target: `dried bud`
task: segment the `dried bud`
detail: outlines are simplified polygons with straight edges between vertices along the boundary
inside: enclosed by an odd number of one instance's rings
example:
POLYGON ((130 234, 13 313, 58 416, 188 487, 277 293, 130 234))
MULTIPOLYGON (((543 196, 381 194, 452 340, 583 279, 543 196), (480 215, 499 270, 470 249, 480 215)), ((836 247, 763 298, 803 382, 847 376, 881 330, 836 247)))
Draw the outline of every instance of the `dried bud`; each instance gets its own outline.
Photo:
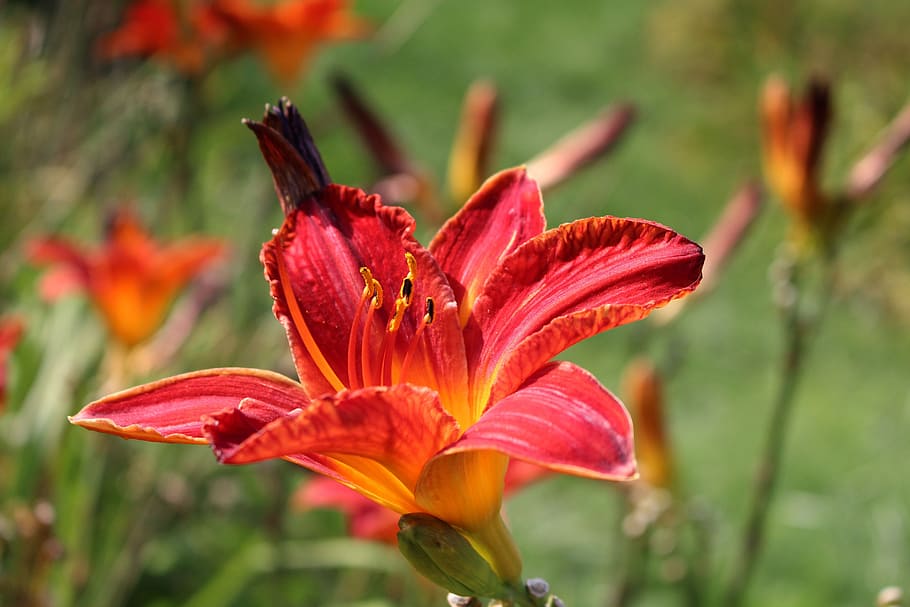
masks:
POLYGON ((503 597, 509 595, 510 591, 502 580, 498 577, 489 564, 457 530, 443 521, 425 513, 415 513, 402 516, 399 522, 398 543, 399 549, 417 571, 448 591, 463 596, 503 597))

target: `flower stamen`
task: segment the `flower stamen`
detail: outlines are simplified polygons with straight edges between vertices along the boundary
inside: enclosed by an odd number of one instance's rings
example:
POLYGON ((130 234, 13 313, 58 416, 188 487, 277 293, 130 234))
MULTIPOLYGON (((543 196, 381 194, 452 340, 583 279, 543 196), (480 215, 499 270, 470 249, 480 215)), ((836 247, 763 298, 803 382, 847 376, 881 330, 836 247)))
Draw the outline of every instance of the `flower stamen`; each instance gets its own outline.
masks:
POLYGON ((374 376, 370 358, 370 339, 375 311, 383 306, 383 291, 380 283, 371 276, 371 285, 373 293, 371 303, 368 309, 362 335, 361 352, 361 365, 363 376, 363 385, 366 386, 374 385, 374 376))
POLYGON ((425 313, 409 346, 405 356, 399 373, 398 382, 401 383, 406 381, 406 375, 413 357, 416 352, 425 328, 433 322, 435 311, 435 303, 432 297, 427 297, 425 305, 425 313))
POLYGON ((362 314, 364 306, 368 300, 374 296, 375 290, 374 283, 375 281, 370 270, 366 267, 361 267, 359 270, 364 282, 364 287, 354 315, 349 336, 347 365, 348 369, 348 383, 350 388, 358 388, 364 384, 358 382, 358 373, 356 355, 356 351, 359 320, 362 314))
POLYGON ((397 336, 400 327, 405 313, 411 303, 417 274, 417 265, 415 257, 409 252, 405 252, 405 257, 408 268, 408 272, 402 281, 398 297, 395 302, 393 314, 389 321, 387 330, 381 351, 380 366, 383 385, 392 385, 392 357, 397 336))

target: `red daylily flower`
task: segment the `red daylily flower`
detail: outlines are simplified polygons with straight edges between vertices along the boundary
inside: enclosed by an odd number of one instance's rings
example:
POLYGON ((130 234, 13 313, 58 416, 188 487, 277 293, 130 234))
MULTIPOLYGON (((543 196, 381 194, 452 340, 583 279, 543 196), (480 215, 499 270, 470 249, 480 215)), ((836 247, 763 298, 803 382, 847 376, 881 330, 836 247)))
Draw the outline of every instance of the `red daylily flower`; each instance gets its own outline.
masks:
POLYGON ((23 330, 23 321, 18 317, 11 316, 0 318, 0 413, 5 409, 7 398, 8 367, 11 354, 19 341, 23 330))
MULTIPOLYGON (((399 515, 328 477, 320 476, 308 481, 296 491, 293 500, 295 506, 302 509, 317 508, 325 508, 336 509, 345 515, 348 523, 348 532, 353 537, 361 539, 378 541, 394 545, 397 541, 399 515)), ((507 497, 511 493, 552 473, 548 469, 519 460, 511 460, 504 479, 503 497, 507 497)))
POLYGON ((101 314, 110 332, 118 341, 130 347, 146 340, 160 327, 171 304, 181 290, 191 279, 224 254, 226 245, 214 239, 192 238, 163 246, 153 240, 130 211, 121 208, 112 217, 104 245, 93 249, 84 249, 65 240, 51 237, 31 242, 29 254, 34 263, 55 265, 54 269, 44 276, 40 287, 46 299, 54 299, 73 290, 86 290, 101 314))
POLYGON ((302 119, 289 103, 268 110, 262 123, 250 122, 268 164, 287 219, 261 253, 277 317, 286 329, 299 381, 257 369, 216 369, 186 374, 110 395, 85 407, 70 421, 91 429, 144 440, 211 444, 220 462, 240 464, 281 457, 332 478, 399 514, 427 512, 460 530, 506 582, 520 578, 520 559, 499 514, 506 466, 511 457, 554 470, 598 479, 627 480, 636 474, 629 417, 622 404, 589 373, 569 362, 549 362, 556 354, 590 335, 645 317, 652 310, 693 290, 699 282, 703 256, 700 247, 665 227, 646 221, 607 217, 587 218, 546 231, 539 189, 521 168, 492 176, 424 249, 413 237, 415 222, 403 208, 391 207, 357 189, 331 184, 302 119))

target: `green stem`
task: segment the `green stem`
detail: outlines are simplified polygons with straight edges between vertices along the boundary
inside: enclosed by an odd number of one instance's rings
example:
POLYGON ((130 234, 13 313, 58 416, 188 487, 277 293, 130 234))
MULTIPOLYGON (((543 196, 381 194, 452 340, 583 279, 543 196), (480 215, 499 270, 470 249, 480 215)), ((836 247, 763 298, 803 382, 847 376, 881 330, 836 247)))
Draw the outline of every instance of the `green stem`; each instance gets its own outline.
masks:
POLYGON ((799 265, 789 270, 787 283, 792 288, 793 296, 783 306, 783 326, 786 337, 786 345, 781 372, 781 380, 774 401, 771 419, 753 487, 753 493, 748 517, 738 557, 722 604, 726 607, 737 607, 743 603, 750 581, 764 545, 767 519, 778 480, 788 426, 791 420, 797 386, 802 376, 809 338, 819 325, 832 291, 834 251, 827 251, 822 257, 822 282, 818 290, 820 306, 812 315, 805 312, 802 307, 806 294, 799 281, 799 265))
POLYGON ((509 531, 501 517, 497 516, 490 524, 469 533, 465 533, 465 536, 474 547, 489 563, 500 579, 510 584, 521 587, 521 574, 522 564, 519 552, 509 531))

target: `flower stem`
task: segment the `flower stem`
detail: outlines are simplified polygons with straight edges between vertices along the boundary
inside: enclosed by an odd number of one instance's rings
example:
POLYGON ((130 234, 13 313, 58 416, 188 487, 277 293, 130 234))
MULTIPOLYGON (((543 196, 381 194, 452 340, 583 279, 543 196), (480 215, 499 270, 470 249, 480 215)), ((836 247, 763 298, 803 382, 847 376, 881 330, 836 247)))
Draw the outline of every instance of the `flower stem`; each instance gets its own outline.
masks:
POLYGON ((822 276, 818 291, 819 305, 813 310, 807 312, 805 304, 807 292, 801 280, 804 260, 788 263, 781 281, 786 292, 780 300, 786 342, 779 387, 774 400, 772 414, 754 483, 749 513, 738 557, 722 604, 726 607, 737 607, 743 603, 748 586, 764 545, 767 519, 778 480, 787 431, 792 415, 796 390, 801 379, 810 337, 820 324, 826 304, 830 301, 833 273, 833 252, 829 251, 822 256, 822 276))

